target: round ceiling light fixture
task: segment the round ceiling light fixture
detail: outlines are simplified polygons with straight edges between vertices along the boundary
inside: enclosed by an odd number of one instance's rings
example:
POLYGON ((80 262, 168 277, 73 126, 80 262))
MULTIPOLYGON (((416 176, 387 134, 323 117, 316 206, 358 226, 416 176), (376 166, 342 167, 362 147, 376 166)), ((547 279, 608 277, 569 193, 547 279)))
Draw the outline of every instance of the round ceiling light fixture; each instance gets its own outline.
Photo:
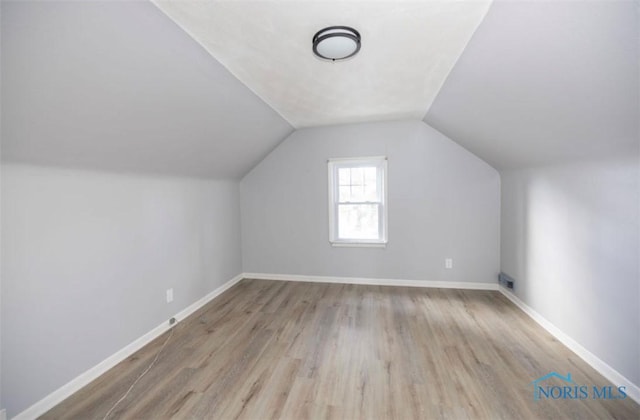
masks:
POLYGON ((333 61, 346 59, 355 55, 360 50, 361 44, 361 38, 359 32, 350 27, 344 26, 331 26, 318 31, 314 36, 312 40, 314 54, 320 58, 333 61))

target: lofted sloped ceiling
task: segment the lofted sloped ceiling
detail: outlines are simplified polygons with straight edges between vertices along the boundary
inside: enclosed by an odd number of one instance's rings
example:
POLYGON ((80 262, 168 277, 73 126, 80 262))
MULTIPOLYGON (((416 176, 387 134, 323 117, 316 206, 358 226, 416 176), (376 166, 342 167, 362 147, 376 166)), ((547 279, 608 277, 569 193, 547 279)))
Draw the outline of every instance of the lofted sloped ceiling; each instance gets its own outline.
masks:
POLYGON ((638 154, 639 137, 638 1, 505 1, 501 0, 435 1, 174 1, 135 2, 17 2, 1 1, 2 161, 123 171, 160 173, 208 177, 241 177, 296 128, 317 125, 406 118, 423 120, 497 168, 508 169, 619 154, 638 154), (362 33, 362 50, 356 57, 336 64, 319 60, 311 53, 311 38, 318 29, 335 24, 352 25, 362 33))
POLYGON ((425 121, 498 169, 510 169, 619 155, 638 156, 640 144, 639 131, 639 62, 640 34, 639 24, 640 2, 615 1, 495 1, 454 68, 426 116, 425 121))
POLYGON ((234 178, 242 176, 294 129, 287 122, 231 74, 150 2, 1 2, 2 104, 2 157, 4 161, 107 170, 223 178, 234 178))
POLYGON ((296 128, 321 125, 406 118, 422 119, 456 61, 490 6, 490 0, 459 1, 443 0, 417 1, 396 0, 378 1, 201 1, 179 1, 153 0, 155 4, 203 46, 238 78, 268 103, 296 128), (322 28, 335 25, 351 26, 362 34, 361 51, 351 59, 335 63, 320 60, 313 55, 311 48, 313 35, 322 28))

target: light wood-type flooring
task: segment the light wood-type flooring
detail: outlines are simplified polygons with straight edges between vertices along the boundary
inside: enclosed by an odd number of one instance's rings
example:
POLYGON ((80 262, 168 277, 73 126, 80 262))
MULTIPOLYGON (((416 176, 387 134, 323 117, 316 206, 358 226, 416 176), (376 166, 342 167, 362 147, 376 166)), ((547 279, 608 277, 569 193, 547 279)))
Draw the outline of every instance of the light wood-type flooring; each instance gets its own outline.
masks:
MULTIPOLYGON (((640 419, 640 407, 631 400, 533 400, 533 380, 550 372, 569 373, 577 384, 603 386, 612 385, 498 292, 271 281, 245 279, 175 327, 172 336, 152 369, 136 385, 130 395, 118 405, 108 418, 139 419, 426 419, 615 418, 640 419)), ((44 415, 46 419, 101 419, 148 366, 169 335, 169 331, 44 415)))

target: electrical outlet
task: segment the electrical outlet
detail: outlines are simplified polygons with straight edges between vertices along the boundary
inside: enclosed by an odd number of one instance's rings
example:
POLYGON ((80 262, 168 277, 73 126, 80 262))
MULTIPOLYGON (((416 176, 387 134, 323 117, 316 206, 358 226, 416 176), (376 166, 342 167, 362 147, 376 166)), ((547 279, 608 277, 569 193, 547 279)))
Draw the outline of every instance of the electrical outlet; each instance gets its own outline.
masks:
POLYGON ((166 290, 166 299, 167 303, 169 303, 173 301, 173 289, 171 288, 166 290))
POLYGON ((453 267, 453 260, 452 258, 449 258, 445 259, 445 268, 448 269, 452 269, 453 267))

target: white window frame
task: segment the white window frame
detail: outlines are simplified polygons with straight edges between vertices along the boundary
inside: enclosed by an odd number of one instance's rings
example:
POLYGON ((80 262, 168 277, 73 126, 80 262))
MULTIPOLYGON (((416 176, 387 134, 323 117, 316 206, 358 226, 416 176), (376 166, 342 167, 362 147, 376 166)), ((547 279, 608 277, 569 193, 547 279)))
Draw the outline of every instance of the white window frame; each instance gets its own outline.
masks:
POLYGON ((388 241, 387 180, 387 158, 384 156, 375 156, 373 157, 349 158, 334 158, 328 160, 329 212, 329 241, 332 246, 371 247, 385 247, 388 241), (338 170, 342 168, 365 167, 375 166, 381 176, 377 176, 380 190, 380 202, 356 202, 352 204, 379 204, 379 227, 380 237, 376 239, 351 239, 339 238, 338 234, 339 220, 338 222, 339 188, 338 170))

